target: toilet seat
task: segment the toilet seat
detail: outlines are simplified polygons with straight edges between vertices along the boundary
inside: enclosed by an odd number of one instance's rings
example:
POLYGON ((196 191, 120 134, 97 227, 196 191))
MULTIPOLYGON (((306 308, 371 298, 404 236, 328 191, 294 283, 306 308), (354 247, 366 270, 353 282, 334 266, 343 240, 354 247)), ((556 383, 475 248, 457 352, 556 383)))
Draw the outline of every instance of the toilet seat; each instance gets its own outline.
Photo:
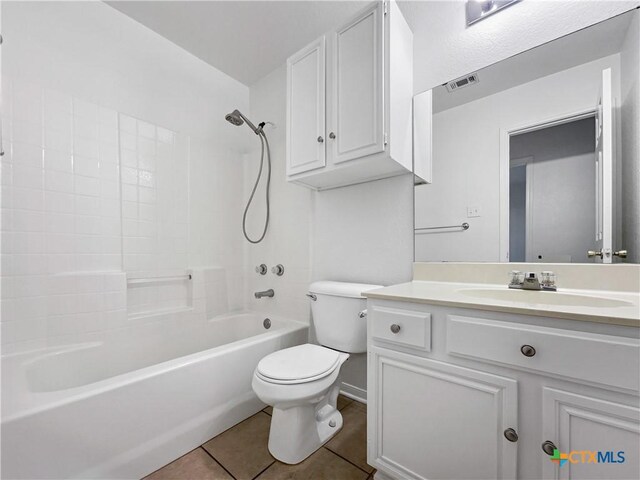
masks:
POLYGON ((344 354, 321 346, 310 344, 305 344, 277 351, 265 357, 259 362, 255 374, 264 381, 275 384, 298 384, 312 382, 327 377, 341 365, 341 360, 344 354))

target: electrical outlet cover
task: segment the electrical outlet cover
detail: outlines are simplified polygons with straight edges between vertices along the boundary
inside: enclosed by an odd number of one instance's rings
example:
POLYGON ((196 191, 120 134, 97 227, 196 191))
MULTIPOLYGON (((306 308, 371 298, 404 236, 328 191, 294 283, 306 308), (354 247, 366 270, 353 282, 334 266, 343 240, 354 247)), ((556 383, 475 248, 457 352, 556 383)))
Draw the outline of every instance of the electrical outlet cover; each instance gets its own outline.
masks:
POLYGON ((480 217, 480 207, 478 206, 468 206, 467 209, 467 217, 469 218, 480 217))

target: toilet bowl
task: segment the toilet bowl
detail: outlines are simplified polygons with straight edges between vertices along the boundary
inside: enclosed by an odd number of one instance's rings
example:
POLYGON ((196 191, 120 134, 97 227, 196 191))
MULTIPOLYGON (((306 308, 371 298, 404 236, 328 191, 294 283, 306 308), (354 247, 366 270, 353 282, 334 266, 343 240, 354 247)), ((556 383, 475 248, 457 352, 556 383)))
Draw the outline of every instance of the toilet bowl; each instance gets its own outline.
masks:
POLYGON ((342 428, 343 418, 337 407, 337 399, 340 389, 340 369, 349 357, 349 353, 366 353, 366 300, 361 293, 380 286, 374 285, 324 281, 312 283, 308 295, 312 301, 313 320, 318 340, 322 345, 304 344, 274 352, 261 360, 255 370, 252 383, 253 390, 263 402, 273 406, 268 448, 274 457, 284 463, 296 464, 302 461, 331 439, 342 428))
POLYGON ((340 383, 340 367, 349 358, 348 354, 317 345, 305 344, 278 351, 264 358, 255 370, 252 385, 254 392, 265 403, 273 406, 272 418, 268 449, 275 458, 285 463, 294 464, 301 462, 334 436, 342 427, 342 417, 336 406, 340 383))

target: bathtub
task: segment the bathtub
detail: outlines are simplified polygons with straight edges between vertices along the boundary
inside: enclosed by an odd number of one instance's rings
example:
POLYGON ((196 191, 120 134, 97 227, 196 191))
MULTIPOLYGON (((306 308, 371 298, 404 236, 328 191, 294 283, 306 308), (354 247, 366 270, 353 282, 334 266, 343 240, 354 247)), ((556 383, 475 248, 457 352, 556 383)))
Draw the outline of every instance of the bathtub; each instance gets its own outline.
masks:
POLYGON ((253 371, 261 358, 273 351, 306 342, 308 325, 270 315, 270 329, 264 326, 265 315, 244 313, 198 322, 188 322, 178 315, 105 333, 99 341, 88 336, 86 341, 2 357, 1 475, 3 479, 72 478, 141 478, 265 407, 250 388, 253 371))

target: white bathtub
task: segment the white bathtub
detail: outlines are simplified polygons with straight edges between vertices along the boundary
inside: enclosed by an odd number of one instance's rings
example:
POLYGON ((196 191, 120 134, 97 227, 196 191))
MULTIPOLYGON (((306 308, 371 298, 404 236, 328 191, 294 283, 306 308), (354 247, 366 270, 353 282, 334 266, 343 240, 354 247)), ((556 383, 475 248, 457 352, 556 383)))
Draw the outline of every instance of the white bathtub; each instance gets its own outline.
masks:
POLYGON ((115 331, 102 339, 2 357, 2 374, 1 475, 3 479, 72 478, 141 478, 263 408, 251 388, 252 374, 259 360, 268 353, 307 341, 307 324, 270 316, 271 328, 263 327, 264 315, 247 313, 227 316, 204 322, 185 322, 180 315, 115 331))

